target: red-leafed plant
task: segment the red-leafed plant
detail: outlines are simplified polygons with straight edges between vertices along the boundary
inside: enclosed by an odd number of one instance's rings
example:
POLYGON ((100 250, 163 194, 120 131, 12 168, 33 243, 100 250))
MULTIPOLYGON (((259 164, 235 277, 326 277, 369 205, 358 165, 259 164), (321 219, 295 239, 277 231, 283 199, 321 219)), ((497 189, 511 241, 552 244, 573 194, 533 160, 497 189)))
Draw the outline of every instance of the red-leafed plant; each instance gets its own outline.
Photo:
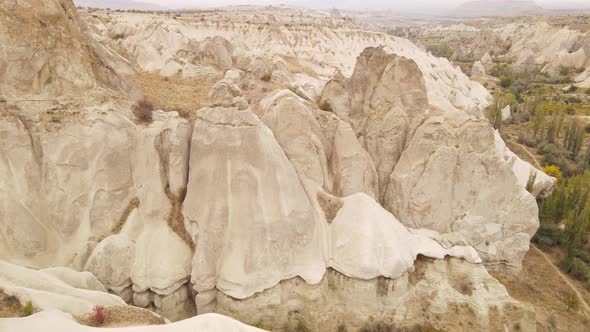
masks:
POLYGON ((93 309, 93 311, 89 318, 90 322, 97 326, 103 324, 105 318, 104 311, 104 307, 99 305, 96 305, 93 309))

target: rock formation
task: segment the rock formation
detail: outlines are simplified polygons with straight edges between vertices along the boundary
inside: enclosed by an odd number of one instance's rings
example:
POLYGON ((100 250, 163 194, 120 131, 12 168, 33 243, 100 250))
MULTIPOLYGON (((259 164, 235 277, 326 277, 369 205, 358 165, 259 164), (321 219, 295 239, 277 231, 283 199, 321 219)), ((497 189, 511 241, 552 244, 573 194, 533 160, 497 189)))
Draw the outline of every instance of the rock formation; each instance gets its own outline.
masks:
MULTIPOLYGON (((134 29, 117 14, 107 24, 91 16, 85 28, 69 0, 53 0, 38 8, 29 1, 8 1, 0 5, 0 27, 6 27, 13 12, 30 11, 33 18, 19 21, 18 29, 33 25, 36 38, 44 39, 50 26, 64 36, 53 43, 39 43, 37 52, 19 46, 16 30, 0 29, 0 40, 14 46, 15 63, 28 74, 17 79, 11 70, 0 70, 0 88, 11 78, 17 80, 0 106, 0 254, 0 287, 24 301, 31 299, 37 307, 86 315, 94 304, 115 305, 134 304, 176 321, 207 312, 217 312, 275 329, 287 324, 303 324, 317 330, 332 330, 341 325, 357 328, 374 316, 401 327, 427 324, 442 329, 458 329, 458 314, 471 329, 500 331, 515 326, 534 328, 534 311, 512 299, 483 266, 507 270, 518 269, 538 224, 536 201, 525 189, 521 179, 528 165, 509 152, 481 114, 491 97, 481 85, 471 81, 445 59, 434 58, 407 41, 380 34, 356 31, 350 22, 330 18, 327 26, 337 32, 330 41, 335 50, 326 57, 325 45, 305 37, 295 43, 279 36, 301 36, 308 23, 326 22, 322 17, 300 18, 302 29, 280 29, 275 17, 255 33, 246 33, 232 22, 209 26, 206 20, 182 24, 166 17, 160 25, 149 15, 138 14, 147 29, 134 29), (120 73, 120 69, 150 70, 172 79, 184 76, 218 78, 209 95, 209 106, 196 111, 194 121, 181 118, 177 112, 157 110, 144 122, 132 116, 130 101, 137 92, 120 73), (274 88, 265 91, 258 106, 250 104, 249 81, 274 88), (25 55, 40 54, 39 66, 25 55), (68 297, 50 305, 57 293, 68 297), (19 99, 31 95, 40 100, 25 102, 19 99), (51 269, 30 270, 17 265, 51 269), (382 42, 387 46, 364 48, 382 42)), ((57 312, 43 312, 28 318, 0 322, 0 329, 29 329, 43 321, 49 327, 87 330, 57 312)), ((200 326, 241 331, 257 330, 218 316, 202 316, 152 330, 179 331, 200 326)), ((539 177, 538 193, 550 190, 552 179, 539 177)))
POLYGON ((340 78, 326 85, 322 100, 332 105, 340 105, 337 114, 347 114, 359 140, 375 162, 379 176, 379 201, 409 227, 433 229, 441 233, 460 232, 476 248, 488 266, 502 268, 498 264, 517 269, 538 226, 537 207, 534 198, 526 192, 524 186, 518 184, 511 166, 495 148, 493 131, 481 113, 470 114, 456 109, 437 109, 430 104, 422 74, 414 62, 378 49, 367 49, 361 55, 354 73, 347 83, 340 78), (348 92, 340 93, 347 85, 348 92))

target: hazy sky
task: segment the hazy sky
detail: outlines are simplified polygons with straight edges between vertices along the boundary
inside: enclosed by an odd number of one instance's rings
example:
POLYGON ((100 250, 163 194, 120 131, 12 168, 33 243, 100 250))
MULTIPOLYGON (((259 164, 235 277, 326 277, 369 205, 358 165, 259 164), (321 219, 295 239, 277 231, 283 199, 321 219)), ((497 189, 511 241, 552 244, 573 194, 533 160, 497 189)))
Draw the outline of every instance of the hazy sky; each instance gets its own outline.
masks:
MULTIPOLYGON (((370 8, 374 9, 379 8, 402 9, 405 10, 412 9, 416 10, 421 9, 430 9, 453 8, 468 0, 137 0, 140 1, 153 3, 172 8, 185 7, 203 7, 220 6, 240 4, 279 4, 302 5, 309 7, 326 7, 349 8, 370 8)), ((536 2, 542 6, 548 8, 562 8, 585 7, 590 7, 590 0, 537 0, 536 2)), ((498 1, 496 0, 486 0, 489 1, 498 1)))

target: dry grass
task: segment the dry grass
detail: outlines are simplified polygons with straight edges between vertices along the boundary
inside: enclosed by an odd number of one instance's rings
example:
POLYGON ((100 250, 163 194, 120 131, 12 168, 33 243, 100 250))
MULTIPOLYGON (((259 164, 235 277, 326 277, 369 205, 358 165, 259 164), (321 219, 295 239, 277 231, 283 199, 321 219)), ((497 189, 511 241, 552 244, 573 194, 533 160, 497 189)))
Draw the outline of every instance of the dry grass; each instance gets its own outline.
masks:
POLYGON ((268 94, 277 89, 281 88, 280 86, 272 82, 268 81, 257 81, 251 80, 252 84, 243 83, 240 87, 242 90, 245 97, 246 97, 251 109, 258 117, 262 117, 264 113, 259 106, 261 100, 265 98, 268 94))
POLYGON ((144 72, 140 72, 132 77, 133 81, 140 87, 144 94, 146 99, 151 102, 156 110, 171 111, 176 111, 183 117, 192 121, 196 116, 197 110, 208 105, 208 95, 213 85, 218 79, 202 79, 174 77, 167 78, 162 76, 157 73, 144 72))
POLYGON ((301 60, 295 57, 293 57, 283 56, 287 64, 287 69, 292 73, 300 73, 305 74, 314 78, 318 78, 318 74, 311 68, 309 66, 303 65, 300 62, 301 60))
MULTIPOLYGON (((149 310, 131 306, 116 306, 112 307, 108 307, 104 308, 104 320, 100 326, 101 327, 120 327, 140 325, 160 325, 166 323, 163 319, 150 311, 149 310)), ((91 319, 91 312, 89 314, 83 317, 76 317, 81 324, 89 326, 96 326, 91 319)))
POLYGON ((587 331, 587 327, 590 323, 581 312, 567 311, 567 306, 565 302, 566 297, 571 293, 571 289, 564 283, 560 277, 536 250, 530 250, 524 259, 522 271, 516 275, 508 275, 496 272, 490 273, 505 286, 512 297, 519 301, 527 304, 534 308, 537 314, 537 329, 539 332, 546 331, 552 331, 554 326, 563 331, 587 331))

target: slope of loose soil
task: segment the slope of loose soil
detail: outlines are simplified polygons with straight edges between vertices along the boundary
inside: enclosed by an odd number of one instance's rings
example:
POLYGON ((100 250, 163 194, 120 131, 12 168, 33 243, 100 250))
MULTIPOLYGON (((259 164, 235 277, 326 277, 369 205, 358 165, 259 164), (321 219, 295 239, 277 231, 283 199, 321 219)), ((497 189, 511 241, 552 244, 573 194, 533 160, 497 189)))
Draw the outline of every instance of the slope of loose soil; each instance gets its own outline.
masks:
POLYGON ((552 331, 587 332, 590 321, 580 309, 568 311, 565 299, 572 291, 562 278, 544 258, 538 250, 530 249, 524 260, 522 271, 516 275, 508 275, 496 272, 490 273, 498 280, 505 285, 510 295, 517 300, 527 304, 534 308, 537 314, 537 332, 552 331))

